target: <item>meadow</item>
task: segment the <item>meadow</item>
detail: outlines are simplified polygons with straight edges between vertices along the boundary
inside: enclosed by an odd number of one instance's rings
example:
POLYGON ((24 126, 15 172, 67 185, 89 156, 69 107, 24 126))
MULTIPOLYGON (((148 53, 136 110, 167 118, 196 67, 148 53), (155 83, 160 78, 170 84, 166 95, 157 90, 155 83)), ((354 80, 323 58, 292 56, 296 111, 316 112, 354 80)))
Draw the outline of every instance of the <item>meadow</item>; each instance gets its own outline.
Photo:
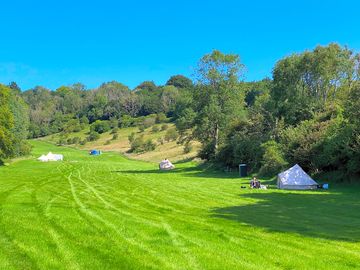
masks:
POLYGON ((275 189, 273 181, 266 182, 271 188, 267 190, 253 190, 240 187, 248 184, 249 179, 239 178, 236 173, 215 172, 191 162, 176 163, 176 170, 169 172, 160 172, 156 163, 129 159, 115 152, 107 152, 97 157, 89 156, 87 152, 71 148, 57 147, 52 144, 40 141, 32 141, 34 148, 31 157, 13 162, 8 166, 0 166, 0 269, 360 269, 360 187, 347 185, 331 186, 330 191, 283 191, 275 189), (34 158, 49 151, 64 154, 64 162, 40 163, 34 158))

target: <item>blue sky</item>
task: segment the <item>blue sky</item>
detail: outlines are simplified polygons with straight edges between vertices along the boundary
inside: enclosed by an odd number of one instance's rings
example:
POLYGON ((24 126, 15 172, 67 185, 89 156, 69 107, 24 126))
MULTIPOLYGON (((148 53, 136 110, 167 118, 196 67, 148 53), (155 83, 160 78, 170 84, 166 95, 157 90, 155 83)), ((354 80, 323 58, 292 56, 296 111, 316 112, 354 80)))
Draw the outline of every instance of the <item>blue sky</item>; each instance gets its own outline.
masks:
POLYGON ((247 69, 244 80, 258 80, 271 75, 271 71, 277 60, 294 52, 299 52, 332 42, 337 42, 360 52, 360 22, 358 15, 360 8, 360 1, 255 1, 234 1, 230 0, 212 1, 169 0, 137 1, 67 1, 21 1, 14 0, 1 2, 0 45, 0 82, 7 84, 11 81, 16 81, 23 90, 28 89, 37 85, 42 85, 51 89, 81 81, 90 89, 106 81, 116 80, 133 88, 144 80, 153 80, 158 84, 164 84, 171 75, 181 74, 191 77, 199 57, 217 48, 223 52, 239 54, 247 69))

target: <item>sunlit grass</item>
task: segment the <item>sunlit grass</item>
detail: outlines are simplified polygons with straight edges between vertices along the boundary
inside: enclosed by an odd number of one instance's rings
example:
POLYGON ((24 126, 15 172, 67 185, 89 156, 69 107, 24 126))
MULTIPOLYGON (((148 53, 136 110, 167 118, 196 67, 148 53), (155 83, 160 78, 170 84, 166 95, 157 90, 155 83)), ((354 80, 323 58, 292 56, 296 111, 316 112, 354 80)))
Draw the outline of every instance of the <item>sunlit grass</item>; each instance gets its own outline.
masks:
POLYGON ((0 269, 360 269, 360 187, 336 187, 327 192, 313 192, 240 189, 241 185, 247 184, 248 179, 238 179, 237 175, 202 170, 193 163, 179 163, 174 172, 159 172, 156 163, 129 160, 115 153, 105 153, 98 157, 88 156, 86 151, 60 147, 41 142, 32 142, 35 147, 33 152, 34 158, 49 151, 64 154, 65 161, 57 163, 39 163, 35 159, 21 160, 0 169, 0 269))

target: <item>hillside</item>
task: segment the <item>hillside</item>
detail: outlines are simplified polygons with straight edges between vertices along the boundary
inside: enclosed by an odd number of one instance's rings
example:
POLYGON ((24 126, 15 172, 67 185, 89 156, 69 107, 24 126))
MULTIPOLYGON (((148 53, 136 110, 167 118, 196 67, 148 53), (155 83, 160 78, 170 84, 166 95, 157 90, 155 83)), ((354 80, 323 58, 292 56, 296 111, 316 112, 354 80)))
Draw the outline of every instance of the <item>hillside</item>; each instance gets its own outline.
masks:
MULTIPOLYGON (((168 141, 163 140, 163 144, 157 141, 160 138, 164 138, 167 130, 172 129, 175 128, 173 123, 167 123, 168 128, 165 130, 161 130, 162 124, 156 124, 146 129, 142 132, 136 127, 122 128, 118 130, 118 138, 113 141, 111 131, 101 134, 99 140, 88 142, 84 145, 77 144, 77 145, 72 144, 71 146, 84 150, 98 149, 104 151, 112 151, 119 152, 131 158, 147 161, 158 162, 165 158, 167 158, 174 162, 196 158, 197 153, 200 148, 200 144, 197 142, 191 142, 192 148, 189 153, 184 153, 184 146, 174 141, 168 141), (145 140, 151 139, 156 145, 155 150, 142 153, 129 153, 130 145, 128 137, 133 133, 137 136, 143 135, 145 140), (153 127, 155 126, 160 130, 153 133, 153 127)), ((70 134, 67 138, 79 137, 82 141, 88 136, 89 130, 89 126, 82 131, 70 134)), ((60 134, 55 134, 39 139, 56 144, 60 138, 60 134)))

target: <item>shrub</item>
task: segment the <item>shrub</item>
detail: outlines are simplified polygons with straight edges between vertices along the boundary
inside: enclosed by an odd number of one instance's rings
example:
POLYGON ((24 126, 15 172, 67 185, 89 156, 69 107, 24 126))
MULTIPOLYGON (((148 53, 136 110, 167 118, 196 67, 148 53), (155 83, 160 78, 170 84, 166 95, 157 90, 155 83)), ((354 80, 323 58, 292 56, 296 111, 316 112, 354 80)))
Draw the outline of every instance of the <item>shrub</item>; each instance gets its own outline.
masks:
POLYGON ((156 125, 152 127, 152 132, 155 133, 159 132, 159 130, 160 130, 158 126, 156 126, 156 125))
POLYGON ((95 141, 99 139, 100 138, 100 134, 95 131, 91 131, 88 137, 87 136, 89 142, 90 141, 95 141))
POLYGON ((118 128, 119 124, 119 121, 115 118, 111 118, 110 121, 109 126, 110 124, 110 128, 115 129, 113 128, 118 128))
POLYGON ((128 115, 123 115, 120 120, 119 126, 123 128, 126 128, 134 125, 134 120, 135 122, 134 118, 128 115))
POLYGON ((167 119, 166 115, 164 113, 160 113, 156 115, 155 123, 156 122, 157 123, 162 123, 166 121, 167 119))
POLYGON ((73 138, 72 139, 72 144, 79 144, 79 143, 81 139, 79 137, 75 137, 73 138))
POLYGON ((163 124, 161 127, 161 130, 164 131, 168 129, 168 125, 167 124, 163 124))
POLYGON ((143 136, 142 136, 135 138, 132 140, 131 145, 130 152, 133 152, 138 153, 143 152, 144 141, 143 136))
POLYGON ((148 139, 145 143, 143 147, 143 150, 146 152, 155 150, 156 146, 151 139, 148 139))
POLYGON ((97 120, 91 125, 90 130, 93 131, 94 131, 100 134, 104 133, 110 130, 110 125, 109 121, 105 121, 97 120))
POLYGON ((166 132, 165 137, 165 139, 167 142, 176 140, 178 137, 178 133, 175 128, 171 128, 173 129, 170 129, 166 132))
POLYGON ((87 142, 87 140, 85 139, 81 141, 80 140, 80 145, 85 145, 87 142))
POLYGON ((260 171, 260 175, 268 176, 272 176, 283 170, 288 164, 283 156, 283 154, 279 144, 274 141, 269 141, 261 145, 262 149, 263 147, 264 153, 262 159, 262 165, 260 171))
POLYGON ((187 142, 184 147, 184 153, 187 154, 191 152, 193 148, 190 142, 187 142))
POLYGON ((150 117, 145 118, 142 123, 142 124, 145 128, 145 129, 150 127, 154 125, 155 123, 156 118, 152 117, 148 116, 150 117))
POLYGON ((156 146, 151 139, 148 139, 145 143, 143 135, 141 136, 136 138, 132 141, 131 146, 130 152, 138 153, 150 151, 154 150, 156 147, 156 146))
POLYGON ((144 125, 140 125, 142 126, 139 126, 139 132, 141 132, 141 133, 145 131, 146 127, 144 125))
POLYGON ((112 139, 113 140, 114 140, 118 139, 119 135, 118 137, 118 133, 114 133, 112 139))
POLYGON ((119 131, 118 127, 116 127, 112 129, 111 134, 115 134, 118 133, 118 129, 119 131))
POLYGON ((162 145, 164 144, 164 138, 163 137, 159 137, 157 140, 158 143, 162 145))
POLYGON ((133 131, 128 137, 128 139, 130 143, 130 144, 134 141, 135 137, 135 133, 133 131))
POLYGON ((110 145, 111 141, 112 140, 108 140, 103 144, 106 145, 110 145))

